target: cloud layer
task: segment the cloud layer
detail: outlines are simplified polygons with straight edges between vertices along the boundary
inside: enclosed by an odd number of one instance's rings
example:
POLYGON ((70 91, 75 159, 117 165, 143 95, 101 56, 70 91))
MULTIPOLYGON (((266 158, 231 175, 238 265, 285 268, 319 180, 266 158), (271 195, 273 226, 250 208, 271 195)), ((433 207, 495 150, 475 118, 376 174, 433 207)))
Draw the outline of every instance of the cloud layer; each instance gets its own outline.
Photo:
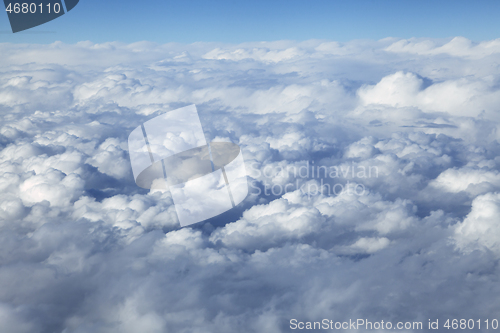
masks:
POLYGON ((428 319, 495 319, 499 308, 498 294, 500 185, 499 161, 500 44, 498 40, 477 43, 459 37, 448 40, 393 40, 340 42, 323 41, 255 43, 236 45, 197 43, 193 45, 137 43, 23 45, 1 44, 0 79, 0 331, 37 333, 180 332, 288 332, 290 318, 305 321, 364 319, 375 321, 422 321, 425 327, 428 319), (241 146, 250 182, 250 195, 237 208, 207 222, 181 229, 169 192, 141 189, 135 184, 128 156, 127 137, 137 126, 163 112, 196 103, 207 141, 231 141, 241 146))

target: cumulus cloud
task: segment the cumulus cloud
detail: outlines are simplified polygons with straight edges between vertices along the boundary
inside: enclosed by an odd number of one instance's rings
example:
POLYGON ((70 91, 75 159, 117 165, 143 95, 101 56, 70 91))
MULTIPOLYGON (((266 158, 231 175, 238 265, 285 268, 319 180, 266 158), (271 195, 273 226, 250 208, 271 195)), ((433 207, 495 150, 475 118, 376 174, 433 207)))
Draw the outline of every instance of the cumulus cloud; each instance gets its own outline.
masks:
POLYGON ((0 332, 103 332, 289 332, 289 319, 304 321, 367 319, 373 321, 422 321, 453 318, 493 319, 498 313, 498 275, 499 153, 499 40, 474 43, 461 37, 447 40, 395 39, 341 43, 330 41, 286 41, 224 45, 215 43, 175 44, 132 43, 24 45, 0 44, 3 59, 0 74, 0 223, 0 332), (137 188, 129 161, 127 136, 138 126, 162 113, 196 103, 207 141, 232 142, 240 145, 248 175, 249 195, 238 207, 203 223, 181 229, 170 191, 137 188))
POLYGON ((473 200, 471 210, 462 223, 455 228, 455 238, 458 247, 466 251, 469 251, 477 249, 482 250, 491 250, 498 256, 500 249, 500 245, 498 240, 499 232, 498 216, 500 212, 499 205, 499 193, 493 192, 478 196, 473 200))

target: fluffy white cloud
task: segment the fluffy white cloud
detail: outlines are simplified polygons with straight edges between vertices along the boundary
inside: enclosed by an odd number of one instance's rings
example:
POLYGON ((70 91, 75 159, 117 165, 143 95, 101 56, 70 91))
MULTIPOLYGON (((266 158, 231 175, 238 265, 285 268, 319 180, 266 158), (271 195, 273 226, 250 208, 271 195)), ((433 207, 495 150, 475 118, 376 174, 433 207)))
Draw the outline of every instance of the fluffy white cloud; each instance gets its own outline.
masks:
POLYGON ((431 186, 439 188, 447 192, 456 193, 462 191, 475 192, 482 187, 487 191, 492 191, 499 188, 500 184, 500 176, 496 170, 490 171, 486 170, 456 169, 448 169, 440 174, 436 179, 431 182, 431 186))
POLYGON ((424 55, 435 55, 444 54, 452 56, 478 58, 482 58, 490 55, 494 55, 500 52, 500 41, 498 40, 486 41, 475 43, 463 37, 456 37, 442 44, 436 41, 430 40, 420 40, 416 39, 404 40, 399 40, 386 47, 385 50, 398 53, 410 53, 424 55))
POLYGON ((489 193, 476 197, 473 202, 471 210, 463 222, 458 225, 455 229, 455 237, 458 247, 465 251, 469 251, 477 249, 482 250, 487 249, 493 251, 496 255, 500 255, 500 243, 499 239, 500 233, 500 226, 498 222, 498 217, 500 213, 500 193, 489 193))
POLYGON ((137 43, 22 45, 0 44, 2 59, 0 85, 0 332, 103 332, 289 332, 289 320, 313 321, 327 318, 337 321, 364 318, 374 321, 422 321, 452 318, 494 318, 498 313, 498 270, 499 158, 499 40, 474 43, 459 37, 445 41, 388 39, 342 43, 326 41, 248 43, 237 45, 198 43, 192 45, 137 43), (195 102, 207 140, 236 142, 242 149, 249 177, 250 195, 239 207, 209 221, 181 229, 169 191, 140 189, 134 182, 128 158, 127 136, 134 128, 157 115, 195 102))

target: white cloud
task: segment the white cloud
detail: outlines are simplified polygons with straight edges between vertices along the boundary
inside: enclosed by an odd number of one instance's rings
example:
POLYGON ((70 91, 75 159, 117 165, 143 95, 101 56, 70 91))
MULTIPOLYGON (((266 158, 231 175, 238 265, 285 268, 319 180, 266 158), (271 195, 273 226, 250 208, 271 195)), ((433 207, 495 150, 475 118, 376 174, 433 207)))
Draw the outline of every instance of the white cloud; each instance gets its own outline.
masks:
POLYGON ((345 251, 348 253, 366 253, 371 254, 383 249, 390 244, 390 240, 384 237, 380 238, 370 238, 362 237, 354 243, 346 248, 345 251))
POLYGON ((498 40, 474 43, 463 38, 444 40, 386 40, 337 43, 330 41, 285 41, 231 45, 196 43, 191 45, 140 43, 21 45, 1 44, 0 99, 0 270, 0 331, 13 332, 287 332, 290 318, 311 321, 327 318, 341 321, 353 318, 402 321, 454 318, 494 318, 498 308, 497 261, 500 247, 496 239, 499 204, 499 106, 498 40), (231 141, 241 146, 252 187, 244 204, 211 221, 181 229, 169 191, 147 191, 136 187, 128 160, 127 137, 134 128, 159 114, 196 103, 207 140, 231 141), (322 177, 313 171, 301 175, 305 167, 329 167, 322 177), (337 196, 330 190, 344 188, 337 196))
POLYGON ((442 173, 434 180, 430 184, 447 192, 456 193, 462 191, 476 191, 481 186, 490 191, 496 189, 500 186, 500 176, 496 170, 491 171, 478 169, 478 170, 465 168, 463 169, 448 169, 442 173))
POLYGON ((243 49, 237 49, 233 51, 229 51, 218 48, 210 51, 202 57, 206 59, 225 60, 242 61, 240 60, 251 59, 268 63, 274 63, 292 59, 301 56, 304 52, 296 47, 292 47, 284 50, 271 50, 263 48, 243 49))
POLYGON ((419 40, 415 39, 405 40, 398 40, 386 48, 386 50, 391 52, 410 53, 422 55, 435 55, 444 54, 459 57, 473 58, 475 59, 500 53, 500 39, 475 43, 463 37, 456 37, 443 44, 432 40, 419 40))
POLYGON ((455 238, 457 246, 463 250, 468 251, 478 249, 483 250, 487 249, 492 251, 498 256, 500 253, 500 243, 499 239, 500 233, 500 227, 498 223, 498 217, 500 213, 500 195, 497 193, 490 193, 476 197, 473 201, 471 211, 463 221, 455 229, 455 238))
POLYGON ((27 207, 35 203, 42 202, 46 200, 53 206, 67 206, 82 193, 84 182, 77 174, 72 174, 65 176, 63 173, 53 169, 51 169, 43 174, 33 175, 20 184, 19 189, 19 196, 27 207))

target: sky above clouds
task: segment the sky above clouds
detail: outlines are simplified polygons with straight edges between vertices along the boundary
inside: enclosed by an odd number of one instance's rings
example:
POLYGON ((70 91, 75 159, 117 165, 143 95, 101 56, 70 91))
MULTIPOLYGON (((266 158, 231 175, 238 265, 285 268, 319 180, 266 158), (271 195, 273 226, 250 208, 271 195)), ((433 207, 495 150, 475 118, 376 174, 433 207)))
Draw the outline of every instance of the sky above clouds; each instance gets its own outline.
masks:
POLYGON ((228 44, 205 42, 186 44, 61 42, 44 45, 0 44, 0 112, 0 332, 74 332, 219 332, 288 332, 290 318, 302 321, 365 319, 376 321, 422 321, 453 318, 494 319, 498 314, 500 178, 499 165, 500 40, 474 42, 464 37, 444 39, 403 38, 343 42, 310 40, 228 44), (195 103, 208 141, 232 141, 242 148, 252 192, 239 207, 207 222, 181 229, 169 193, 141 189, 134 183, 127 150, 127 136, 138 125, 162 113, 195 103), (335 167, 342 171, 336 177, 304 177, 291 171, 308 165, 335 167), (346 190, 336 194, 317 192, 317 187, 340 184, 346 190), (344 170, 376 167, 377 173, 368 178, 344 170), (353 193, 355 184, 363 187, 363 194, 353 193), (286 187, 288 193, 266 192, 286 187))
POLYGON ((97 43, 116 41, 131 43, 146 40, 160 43, 177 42, 181 43, 214 42, 238 43, 254 41, 296 40, 325 39, 345 42, 355 39, 380 39, 388 37, 405 38, 417 37, 442 38, 461 36, 477 41, 496 39, 499 31, 498 14, 500 3, 495 0, 468 1, 464 0, 447 0, 435 1, 429 0, 409 1, 387 0, 374 1, 368 0, 345 1, 333 0, 262 0, 244 1, 222 0, 215 1, 205 0, 174 1, 152 0, 144 1, 128 0, 81 0, 75 10, 55 20, 30 30, 12 35, 6 13, 0 15, 0 42, 27 43, 51 43, 57 41, 72 43, 87 40, 97 43))

